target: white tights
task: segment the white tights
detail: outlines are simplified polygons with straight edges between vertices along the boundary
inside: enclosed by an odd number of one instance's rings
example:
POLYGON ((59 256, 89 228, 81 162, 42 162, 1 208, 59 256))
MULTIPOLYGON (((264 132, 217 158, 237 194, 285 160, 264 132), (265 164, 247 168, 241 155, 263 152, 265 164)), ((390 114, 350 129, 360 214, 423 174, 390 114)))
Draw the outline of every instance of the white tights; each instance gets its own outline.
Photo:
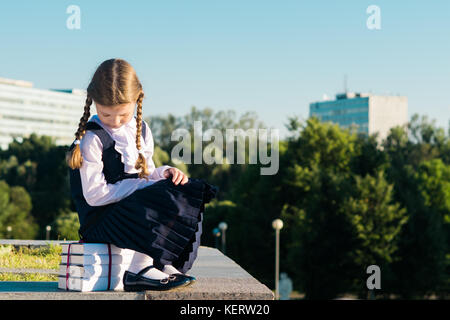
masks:
MULTIPOLYGON (((153 264, 153 259, 149 256, 139 252, 135 252, 132 260, 128 269, 131 273, 137 273, 145 267, 153 264)), ((152 279, 160 280, 166 278, 170 275, 176 273, 180 273, 176 268, 171 265, 165 265, 162 271, 156 268, 151 268, 142 276, 152 279)))

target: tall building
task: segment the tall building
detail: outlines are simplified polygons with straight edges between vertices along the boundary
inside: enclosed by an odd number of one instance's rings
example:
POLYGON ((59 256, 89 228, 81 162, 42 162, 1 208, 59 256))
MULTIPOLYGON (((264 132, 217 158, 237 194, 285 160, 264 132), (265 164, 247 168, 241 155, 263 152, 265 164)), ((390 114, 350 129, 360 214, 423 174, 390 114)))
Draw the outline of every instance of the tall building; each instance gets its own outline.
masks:
POLYGON ((337 94, 335 100, 328 100, 310 103, 310 117, 317 116, 321 121, 325 122, 330 121, 338 124, 343 128, 349 128, 352 124, 357 125, 358 132, 363 132, 370 135, 378 131, 378 143, 387 137, 390 128, 399 125, 403 125, 408 122, 408 104, 407 97, 403 96, 379 96, 370 94, 346 92, 348 93, 337 94))
POLYGON ((32 133, 39 135, 46 135, 52 137, 57 145, 70 145, 74 139, 74 134, 78 127, 79 120, 83 114, 83 110, 86 97, 86 91, 77 89, 53 89, 49 90, 33 88, 33 83, 25 81, 0 78, 0 147, 5 150, 11 141, 16 138, 20 141, 21 138, 27 137, 32 133))

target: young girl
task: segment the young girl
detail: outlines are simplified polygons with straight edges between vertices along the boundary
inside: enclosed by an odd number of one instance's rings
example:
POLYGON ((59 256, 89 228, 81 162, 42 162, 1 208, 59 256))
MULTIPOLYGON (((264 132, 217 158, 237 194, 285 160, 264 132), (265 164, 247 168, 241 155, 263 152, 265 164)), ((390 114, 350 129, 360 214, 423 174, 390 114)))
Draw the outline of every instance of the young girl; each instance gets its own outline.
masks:
POLYGON ((189 178, 181 170, 166 165, 156 168, 152 159, 154 150, 153 139, 150 128, 142 119, 142 105, 144 94, 141 84, 132 66, 122 59, 111 59, 103 62, 97 69, 88 87, 84 112, 75 135, 76 139, 70 148, 68 156, 71 192, 80 220, 80 238, 86 242, 110 243, 122 248, 129 248, 151 260, 152 264, 140 271, 132 266, 125 272, 123 280, 125 291, 156 290, 164 290, 192 283, 196 279, 185 274, 191 267, 196 258, 201 234, 204 205, 217 195, 218 188, 207 183, 202 179, 189 178), (97 114, 90 118, 92 102, 95 102, 97 114))

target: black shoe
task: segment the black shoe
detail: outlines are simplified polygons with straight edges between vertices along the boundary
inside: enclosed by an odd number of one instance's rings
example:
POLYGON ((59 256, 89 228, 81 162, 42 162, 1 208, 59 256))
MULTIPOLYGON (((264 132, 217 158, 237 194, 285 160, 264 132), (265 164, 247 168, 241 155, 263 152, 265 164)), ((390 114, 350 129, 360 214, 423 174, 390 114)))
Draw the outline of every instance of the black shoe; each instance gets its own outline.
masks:
POLYGON ((180 273, 175 273, 169 276, 169 280, 182 279, 188 279, 190 283, 192 283, 196 281, 196 278, 192 276, 186 274, 180 273))
POLYGON ((187 278, 183 278, 177 277, 167 278, 159 280, 155 279, 150 279, 143 276, 149 269, 154 268, 153 266, 148 266, 140 271, 136 274, 128 271, 125 271, 123 280, 124 290, 136 292, 136 291, 155 290, 160 291, 172 289, 178 287, 184 286, 189 284, 190 282, 187 278))

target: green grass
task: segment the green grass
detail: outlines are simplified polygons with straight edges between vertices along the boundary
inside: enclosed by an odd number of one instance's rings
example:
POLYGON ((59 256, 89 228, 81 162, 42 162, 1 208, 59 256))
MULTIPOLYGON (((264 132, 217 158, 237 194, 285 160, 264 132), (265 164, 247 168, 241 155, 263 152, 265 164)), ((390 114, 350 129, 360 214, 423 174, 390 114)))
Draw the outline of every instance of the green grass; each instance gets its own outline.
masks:
MULTIPOLYGON (((50 246, 33 249, 26 247, 21 247, 17 250, 12 245, 0 245, 0 268, 19 268, 42 269, 47 269, 58 270, 61 257, 60 257, 62 249, 60 245, 48 245, 50 246)), ((57 281, 57 276, 51 274, 29 273, 25 274, 7 273, 0 273, 0 281, 57 281)))

